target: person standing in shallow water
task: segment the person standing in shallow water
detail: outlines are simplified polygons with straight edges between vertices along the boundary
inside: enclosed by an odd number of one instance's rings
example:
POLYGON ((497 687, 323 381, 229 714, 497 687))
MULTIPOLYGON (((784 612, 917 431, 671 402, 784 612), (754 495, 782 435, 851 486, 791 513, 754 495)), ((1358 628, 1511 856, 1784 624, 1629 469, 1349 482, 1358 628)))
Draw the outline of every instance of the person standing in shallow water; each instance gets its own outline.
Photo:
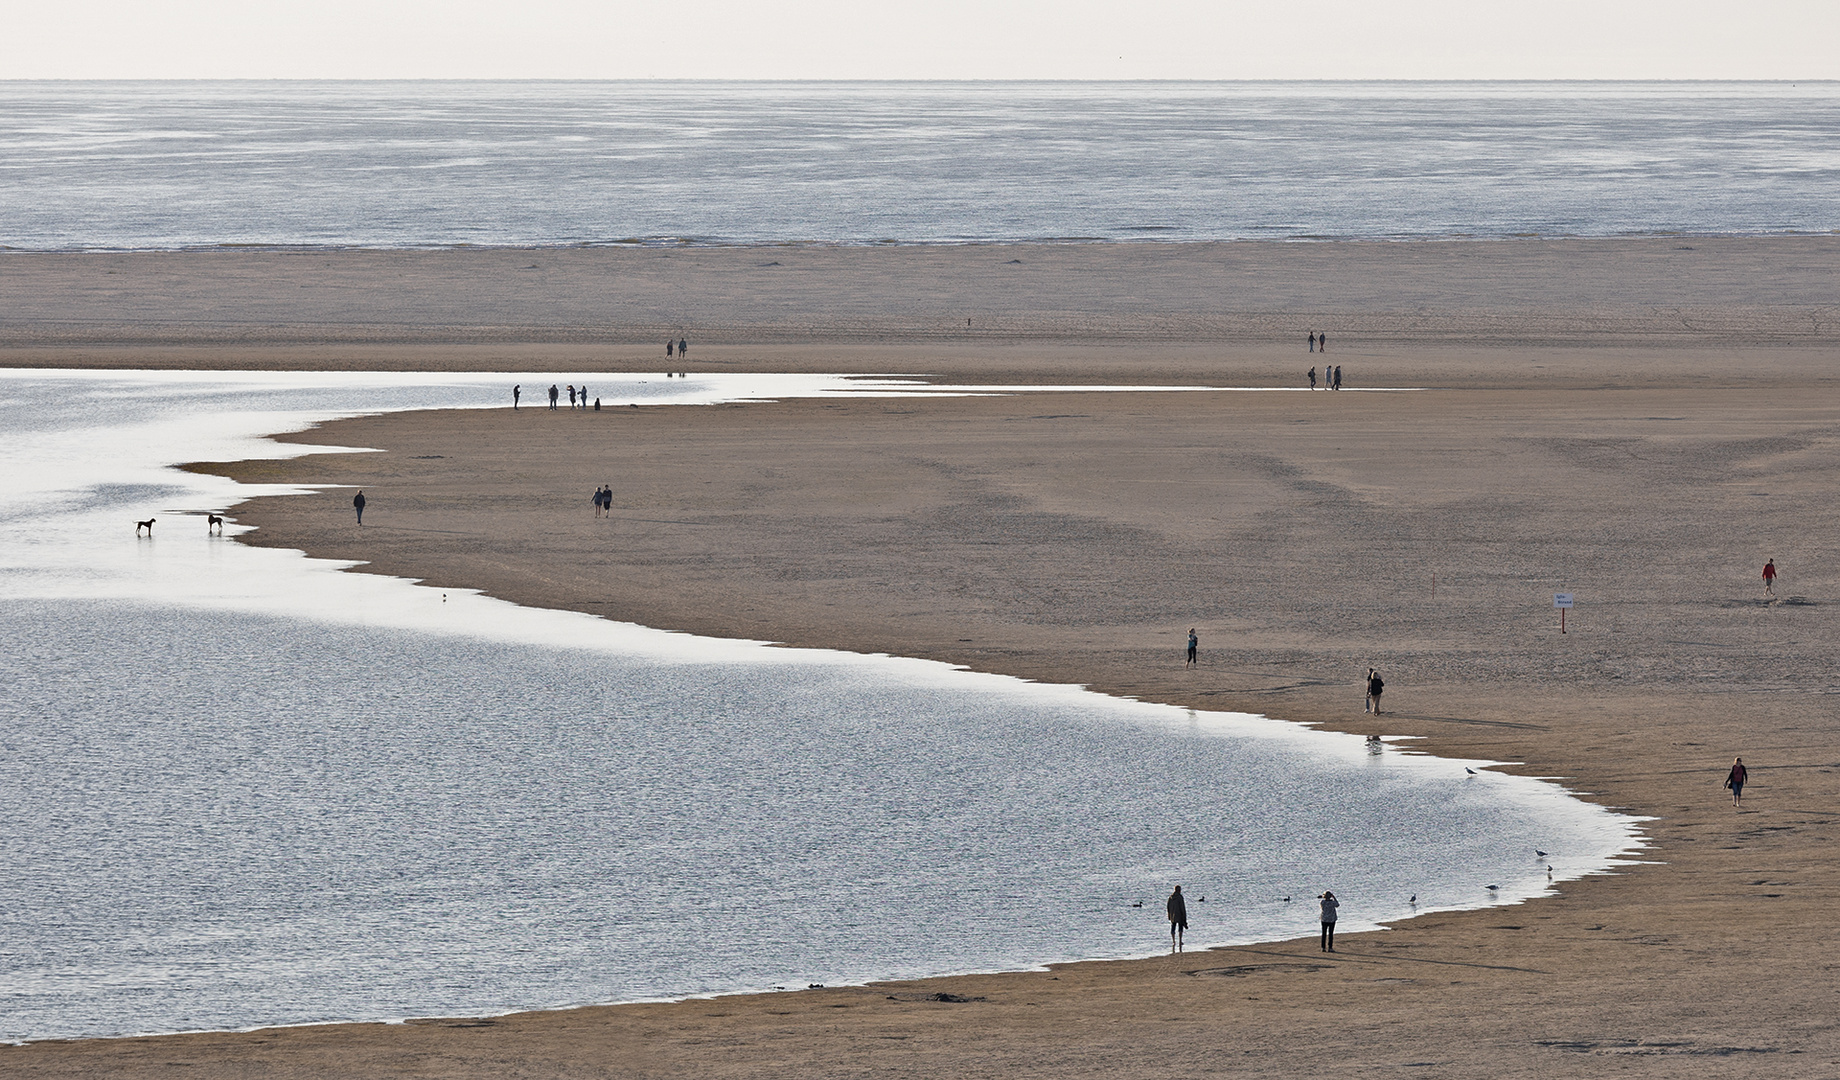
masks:
POLYGON ((1334 934, 1339 904, 1332 891, 1325 891, 1320 898, 1321 938, 1320 945, 1321 951, 1334 952, 1334 934))
POLYGON ((1186 902, 1180 885, 1177 885, 1165 904, 1171 928, 1172 951, 1180 951, 1183 943, 1183 935, 1187 927, 1187 915, 1186 902))
POLYGON ((1741 806, 1741 797, 1742 789, 1747 780, 1748 772, 1742 761, 1741 757, 1736 758, 1725 782, 1725 786, 1731 790, 1734 807, 1741 806))
POLYGON ((358 526, 362 527, 362 520, 367 500, 362 490, 359 489, 353 499, 353 504, 356 514, 358 526))
POLYGON ((1198 646, 1198 636, 1195 628, 1190 628, 1187 639, 1187 667, 1197 666, 1198 646))

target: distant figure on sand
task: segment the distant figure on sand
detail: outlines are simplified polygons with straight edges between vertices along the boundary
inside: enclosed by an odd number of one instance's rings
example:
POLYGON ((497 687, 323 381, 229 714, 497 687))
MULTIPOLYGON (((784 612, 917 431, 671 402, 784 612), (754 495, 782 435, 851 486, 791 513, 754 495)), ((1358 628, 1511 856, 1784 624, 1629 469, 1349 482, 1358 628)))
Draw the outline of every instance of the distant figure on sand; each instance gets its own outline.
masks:
POLYGON ((1338 365, 1334 367, 1333 382, 1333 387, 1337 392, 1342 388, 1342 367, 1338 365))
POLYGON ((680 338, 678 342, 678 355, 680 359, 687 356, 687 339, 680 338))
POLYGON ((1308 339, 1309 352, 1314 353, 1317 347, 1317 337, 1314 331, 1311 331, 1308 339))
POLYGON ((1773 559, 1769 559, 1761 571, 1766 595, 1773 595, 1773 586, 1778 574, 1773 559))
POLYGON ((1177 885, 1165 904, 1169 921, 1172 945, 1172 951, 1181 951, 1183 935, 1187 927, 1187 917, 1186 902, 1180 885, 1177 885))
POLYGON ((579 389, 579 401, 580 407, 584 410, 588 408, 588 396, 585 383, 579 389))
POLYGON ((1381 711, 1380 707, 1381 697, 1385 683, 1375 668, 1369 667, 1366 679, 1366 694, 1364 712, 1370 712, 1377 715, 1381 711))
POLYGON ((1187 667, 1193 667, 1197 665, 1198 643, 1198 636, 1195 628, 1190 628, 1187 639, 1187 667))
POLYGON ((363 491, 360 489, 353 498, 352 503, 356 512, 357 522, 360 527, 362 526, 362 519, 367 501, 363 491))
POLYGON ((1312 366, 1307 373, 1308 379, 1309 389, 1313 391, 1317 388, 1317 371, 1316 367, 1312 366))
POLYGON ((519 399, 521 395, 521 385, 513 385, 514 412, 518 407, 519 399))
POLYGON ((592 500, 595 510, 595 516, 597 519, 602 516, 603 504, 605 493, 604 489, 598 487, 593 495, 592 500))
POLYGON ((576 392, 572 383, 567 386, 567 395, 569 404, 572 410, 576 404, 576 392))
POLYGON ((1321 939, 1320 946, 1321 951, 1334 951, 1334 932, 1339 904, 1332 891, 1325 891, 1320 898, 1321 939))
POLYGON ((674 342, 667 340, 666 347, 666 352, 667 358, 671 358, 674 354, 674 342))
POLYGON ((1317 352, 1326 353, 1326 343, 1327 339, 1326 332, 1317 335, 1317 352))
POLYGON ((548 390, 549 400, 549 409, 554 410, 558 407, 559 389, 554 383, 548 390))
POLYGON ((1741 806, 1741 797, 1742 789, 1747 780, 1748 772, 1740 757, 1735 759, 1724 785, 1731 790, 1734 807, 1741 806))

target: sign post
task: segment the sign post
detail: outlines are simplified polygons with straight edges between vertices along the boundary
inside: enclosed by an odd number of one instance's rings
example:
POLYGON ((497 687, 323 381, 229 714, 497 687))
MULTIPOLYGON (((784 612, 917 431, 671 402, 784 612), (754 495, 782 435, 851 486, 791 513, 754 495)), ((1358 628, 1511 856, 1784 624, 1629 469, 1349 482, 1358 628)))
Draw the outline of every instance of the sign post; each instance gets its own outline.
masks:
POLYGON ((1561 634, 1566 633, 1565 622, 1567 610, 1574 606, 1573 594, 1569 593, 1554 593, 1553 606, 1561 612, 1561 634))

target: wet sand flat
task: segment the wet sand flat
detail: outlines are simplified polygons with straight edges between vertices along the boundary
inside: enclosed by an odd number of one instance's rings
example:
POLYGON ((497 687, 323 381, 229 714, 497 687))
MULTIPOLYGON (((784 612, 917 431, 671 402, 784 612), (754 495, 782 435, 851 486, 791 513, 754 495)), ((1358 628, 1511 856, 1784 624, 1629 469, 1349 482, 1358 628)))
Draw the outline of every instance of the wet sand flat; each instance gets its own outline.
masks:
MULTIPOLYGON (((1821 302, 1829 240, 1730 242, 1764 263, 1798 259, 1804 338, 1728 335, 1741 303, 1704 329, 1647 340, 1516 333, 1408 341, 1387 329, 1418 298, 1447 324, 1461 272, 1413 244, 1396 274, 1375 254, 1371 325, 1348 313, 1329 329, 1351 390, 1332 393, 1049 394, 587 411, 432 412, 346 420, 294 438, 389 451, 221 467, 242 478, 365 487, 367 527, 352 527, 348 487, 237 508, 259 542, 367 562, 366 569, 685 631, 910 655, 1202 708, 1248 710, 1353 732, 1416 736, 1432 752, 1502 760, 1653 820, 1648 862, 1523 905, 1426 916, 1319 953, 1308 906, 1292 942, 1017 973, 509 1017, 47 1044, 0 1050, 7 1075, 851 1076, 1406 1075, 1833 1076, 1840 1066, 1833 997, 1840 750, 1832 666, 1840 641, 1840 386, 1821 302), (1744 810, 1734 810, 1719 783, 1735 753, 1754 770, 1744 810), (1372 663, 1387 675, 1386 714, 1362 714, 1359 676, 1372 663), (615 516, 596 521, 587 496, 602 482, 616 491, 615 516), (1767 599, 1757 573, 1769 557, 1785 575, 1767 599), (1202 665, 1185 669, 1181 644, 1198 627, 1202 665), (1562 636, 1552 593, 1578 596, 1562 636)), ((935 372, 953 379, 1297 386, 1313 360, 1298 340, 1221 337, 1138 348, 1062 330, 960 342, 863 326, 829 337, 708 340, 686 367, 935 372)), ((609 341, 441 343, 449 328, 368 356, 538 372, 646 370, 652 349, 609 341)), ((163 343, 124 336, 106 344, 13 342, 14 357, 159 348, 221 366, 299 366, 321 346, 280 341, 163 343)), ((1564 310, 1582 286, 1528 271, 1500 290, 1564 310)), ((850 270, 812 294, 891 291, 900 291, 850 270)), ((1666 245, 1645 239, 1600 256, 1634 265, 1666 245)), ((1700 288, 1634 274, 1618 310, 1644 290, 1700 288)), ((1299 284, 1293 312, 1333 299, 1299 284)), ((1174 292, 1188 273, 1179 259, 1160 270, 1174 292)), ((356 367, 376 345, 340 344, 356 367)), ((1735 256, 1707 281, 1745 276, 1735 256)), ((750 249, 699 258, 782 259, 750 249)))

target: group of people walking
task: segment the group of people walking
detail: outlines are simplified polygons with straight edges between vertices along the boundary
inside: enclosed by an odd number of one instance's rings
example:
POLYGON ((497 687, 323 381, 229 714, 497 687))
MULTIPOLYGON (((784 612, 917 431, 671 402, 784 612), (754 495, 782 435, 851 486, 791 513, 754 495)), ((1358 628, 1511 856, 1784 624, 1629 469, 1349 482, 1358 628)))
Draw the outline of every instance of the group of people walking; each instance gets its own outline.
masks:
POLYGON ((668 359, 674 356, 681 358, 687 356, 687 339, 681 338, 674 343, 668 339, 666 343, 666 355, 668 359))
MULTIPOLYGON (((585 384, 578 388, 571 384, 566 387, 567 400, 571 409, 577 408, 586 409, 590 407, 589 398, 585 384)), ((563 390, 553 383, 548 389, 549 408, 553 410, 558 409, 563 390)), ((513 385, 513 397, 514 411, 518 408, 521 392, 521 385, 513 385)), ((600 407, 600 403, 597 398, 591 406, 597 411, 600 407)))
MULTIPOLYGON (((1323 389, 1340 390, 1342 383, 1342 368, 1338 365, 1325 365, 1323 369, 1323 389)), ((1307 374, 1309 387, 1312 391, 1317 388, 1318 376, 1317 368, 1312 365, 1307 374)))
POLYGON ((593 496, 593 501, 595 508, 595 517, 611 516, 611 508, 613 496, 610 485, 604 485, 597 489, 593 496))

